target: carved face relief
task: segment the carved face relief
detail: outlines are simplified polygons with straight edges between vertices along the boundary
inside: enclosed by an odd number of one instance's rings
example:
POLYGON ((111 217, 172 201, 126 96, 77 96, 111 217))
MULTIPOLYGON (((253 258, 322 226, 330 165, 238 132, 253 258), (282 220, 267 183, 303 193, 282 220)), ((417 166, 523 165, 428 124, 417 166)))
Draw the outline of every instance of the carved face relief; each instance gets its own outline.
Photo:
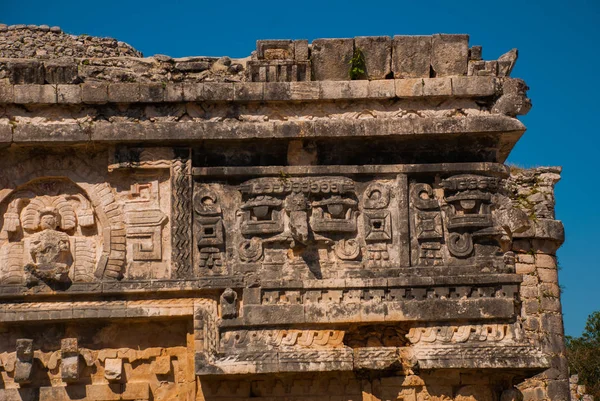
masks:
POLYGON ((473 250, 473 241, 472 236, 481 236, 493 234, 488 228, 493 226, 491 207, 492 193, 498 190, 500 180, 498 178, 472 175, 459 175, 443 180, 441 184, 445 192, 445 199, 448 204, 447 215, 447 227, 450 232, 447 243, 450 253, 454 256, 461 258, 469 256, 473 250))
POLYGON ((311 226, 315 232, 334 233, 349 233, 356 232, 357 227, 356 222, 356 217, 357 213, 356 209, 358 202, 348 197, 343 197, 339 195, 334 195, 312 203, 313 211, 311 222, 311 226))
POLYGON ((31 237, 29 250, 33 260, 38 269, 45 270, 49 270, 57 266, 66 266, 69 261, 70 253, 69 238, 67 234, 51 229, 45 229, 44 231, 35 234, 31 237))
POLYGON ((25 280, 31 285, 39 284, 40 280, 50 285, 54 283, 68 283, 72 281, 90 281, 94 279, 94 269, 97 262, 96 256, 96 240, 92 235, 96 234, 94 213, 88 199, 75 188, 62 181, 46 183, 34 183, 13 194, 7 205, 3 228, 8 234, 8 240, 0 244, 0 263, 4 266, 2 280, 7 283, 20 284, 25 280))
MULTIPOLYGON (((245 201, 240 208, 241 223, 240 232, 246 238, 239 246, 239 256, 244 261, 256 261, 261 257, 264 243, 282 242, 294 246, 307 246, 327 239, 323 236, 344 235, 357 232, 356 220, 358 203, 354 198, 354 181, 343 177, 316 177, 312 178, 296 177, 286 178, 258 178, 243 183, 239 188, 245 201)), ((354 249, 348 256, 351 260, 358 255, 354 249)))
POLYGON ((269 235, 281 233, 284 229, 283 224, 283 219, 281 213, 282 200, 276 198, 272 196, 265 195, 261 195, 249 199, 241 208, 243 212, 242 217, 241 232, 245 235, 269 235))

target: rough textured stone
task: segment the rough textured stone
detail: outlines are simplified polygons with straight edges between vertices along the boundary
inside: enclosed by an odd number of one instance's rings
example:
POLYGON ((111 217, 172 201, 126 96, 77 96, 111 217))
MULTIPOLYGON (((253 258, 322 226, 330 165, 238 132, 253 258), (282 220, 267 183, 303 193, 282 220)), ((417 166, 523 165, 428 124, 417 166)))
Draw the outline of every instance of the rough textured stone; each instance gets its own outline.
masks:
POLYGON ((16 29, 0 30, 5 39, 0 44, 0 58, 13 58, 34 57, 42 59, 52 59, 66 57, 113 57, 124 56, 141 57, 142 54, 123 42, 118 42, 114 39, 108 38, 99 38, 86 35, 75 36, 63 33, 59 27, 50 28, 46 25, 39 26, 31 25, 16 29))
POLYGON ((361 50, 365 58, 366 70, 366 75, 369 80, 380 80, 390 78, 391 72, 392 50, 392 41, 390 37, 386 36, 374 36, 370 37, 356 37, 354 40, 355 49, 361 50))
POLYGON ((469 39, 468 35, 459 35, 437 34, 432 36, 432 50, 431 65, 436 77, 460 75, 467 75, 468 49, 468 43, 469 39))
POLYGON ((350 63, 353 56, 354 48, 354 39, 317 39, 312 42, 312 56, 311 54, 312 75, 314 80, 325 81, 338 81, 350 79, 349 70, 350 72, 350 63))
POLYGON ((34 60, 21 60, 17 61, 12 61, 6 64, 9 72, 9 79, 12 84, 44 84, 45 80, 45 75, 43 65, 41 62, 34 60))
POLYGON ((86 37, 68 37, 60 49, 49 41, 65 36, 56 28, 0 25, 0 39, 22 37, 19 59, 0 60, 0 233, 0 356, 3 382, 0 399, 38 400, 333 400, 473 400, 508 401, 561 399, 569 390, 555 252, 564 240, 564 228, 554 215, 554 186, 560 178, 560 168, 515 169, 502 164, 526 128, 514 117, 529 110, 523 81, 506 77, 517 56, 513 51, 495 61, 480 60, 480 49, 472 48, 468 56, 464 36, 398 37, 372 37, 349 39, 295 40, 257 41, 257 51, 245 60, 226 57, 108 57, 129 52, 123 43, 86 37), (356 48, 363 52, 369 79, 350 80, 348 63, 356 48), (33 52, 30 36, 43 47, 33 52), (394 54, 394 78, 390 73, 390 54, 394 54))
POLYGON ((82 101, 85 103, 96 104, 100 104, 108 102, 108 84, 104 83, 87 83, 81 85, 82 101))
POLYGON ((78 104, 82 102, 82 91, 80 85, 60 85, 60 84, 56 86, 57 103, 62 104, 78 104))
POLYGON ((58 59, 44 62, 45 74, 45 81, 50 84, 71 84, 76 83, 79 79, 77 65, 74 59, 70 58, 58 59))
POLYGON ((122 83, 120 84, 110 84, 108 87, 108 102, 122 103, 137 102, 140 100, 140 88, 139 84, 133 83, 122 83))
POLYGON ((432 53, 432 36, 394 36, 393 41, 393 55, 392 66, 394 78, 426 78, 430 77, 430 69, 432 53))
POLYGON ((14 103, 21 104, 36 104, 38 103, 47 104, 57 103, 57 96, 56 87, 51 85, 14 85, 14 103))

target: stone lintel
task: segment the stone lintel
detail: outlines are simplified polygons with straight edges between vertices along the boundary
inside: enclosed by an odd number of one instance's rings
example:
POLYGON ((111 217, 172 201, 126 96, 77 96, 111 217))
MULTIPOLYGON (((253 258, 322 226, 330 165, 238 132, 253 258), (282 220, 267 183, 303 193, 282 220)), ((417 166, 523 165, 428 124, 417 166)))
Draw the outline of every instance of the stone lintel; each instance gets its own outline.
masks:
POLYGON ((392 79, 371 81, 363 80, 285 82, 231 82, 203 83, 187 82, 183 84, 169 83, 165 85, 154 83, 109 83, 103 82, 76 84, 0 84, 2 88, 0 92, 7 95, 0 96, 0 105, 8 103, 49 105, 58 104, 88 104, 97 105, 113 103, 125 103, 222 102, 244 103, 255 102, 303 101, 307 102, 341 100, 398 99, 425 99, 480 98, 484 100, 501 94, 501 85, 503 78, 480 76, 456 76, 458 77, 392 79))

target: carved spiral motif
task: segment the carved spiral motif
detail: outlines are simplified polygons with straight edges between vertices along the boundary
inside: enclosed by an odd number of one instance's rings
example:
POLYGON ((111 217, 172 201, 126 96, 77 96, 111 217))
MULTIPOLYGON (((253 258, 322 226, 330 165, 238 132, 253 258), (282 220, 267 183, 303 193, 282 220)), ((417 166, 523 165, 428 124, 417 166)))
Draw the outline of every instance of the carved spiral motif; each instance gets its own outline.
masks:
POLYGON ((259 238, 255 237, 249 240, 245 240, 240 243, 239 250, 239 255, 241 260, 247 262, 255 262, 259 260, 262 256, 263 252, 262 242, 259 238))
POLYGON ((472 253, 473 249, 473 243, 471 234, 467 233, 460 234, 458 233, 450 233, 447 240, 449 250, 452 255, 458 257, 467 257, 472 253))
POLYGON ((380 183, 372 183, 366 190, 363 196, 364 198, 363 204, 366 209, 382 209, 387 207, 389 203, 390 199, 390 189, 387 187, 380 183))
POLYGON ((357 258, 360 254, 360 247, 358 242, 354 239, 350 239, 346 240, 342 239, 335 244, 334 251, 336 255, 343 260, 353 260, 357 258))

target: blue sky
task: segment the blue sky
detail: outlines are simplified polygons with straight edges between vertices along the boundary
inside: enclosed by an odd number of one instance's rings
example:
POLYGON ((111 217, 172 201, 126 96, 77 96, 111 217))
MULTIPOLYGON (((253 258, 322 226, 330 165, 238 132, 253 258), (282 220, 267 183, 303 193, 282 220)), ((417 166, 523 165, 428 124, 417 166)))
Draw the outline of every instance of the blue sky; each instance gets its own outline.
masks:
POLYGON ((600 85, 595 69, 600 66, 600 2, 591 0, 474 2, 454 1, 397 1, 393 2, 308 0, 292 2, 266 0, 254 1, 161 1, 103 0, 99 2, 30 0, 26 1, 0 0, 0 23, 58 25, 68 33, 115 37, 132 45, 146 55, 165 54, 175 57, 198 55, 244 57, 254 50, 256 39, 307 39, 372 35, 453 33, 469 33, 472 45, 482 45, 484 59, 493 59, 516 46, 519 50, 519 59, 511 76, 523 78, 531 88, 529 95, 535 107, 522 120, 529 128, 512 153, 508 161, 524 167, 558 165, 564 166, 562 181, 557 186, 557 217, 565 223, 567 240, 559 252, 560 282, 565 288, 562 301, 567 335, 580 335, 589 314, 600 309, 600 251, 600 243, 597 234, 600 229, 600 213, 594 201, 600 199, 600 186, 595 182, 600 150, 599 122, 594 116, 600 85))

